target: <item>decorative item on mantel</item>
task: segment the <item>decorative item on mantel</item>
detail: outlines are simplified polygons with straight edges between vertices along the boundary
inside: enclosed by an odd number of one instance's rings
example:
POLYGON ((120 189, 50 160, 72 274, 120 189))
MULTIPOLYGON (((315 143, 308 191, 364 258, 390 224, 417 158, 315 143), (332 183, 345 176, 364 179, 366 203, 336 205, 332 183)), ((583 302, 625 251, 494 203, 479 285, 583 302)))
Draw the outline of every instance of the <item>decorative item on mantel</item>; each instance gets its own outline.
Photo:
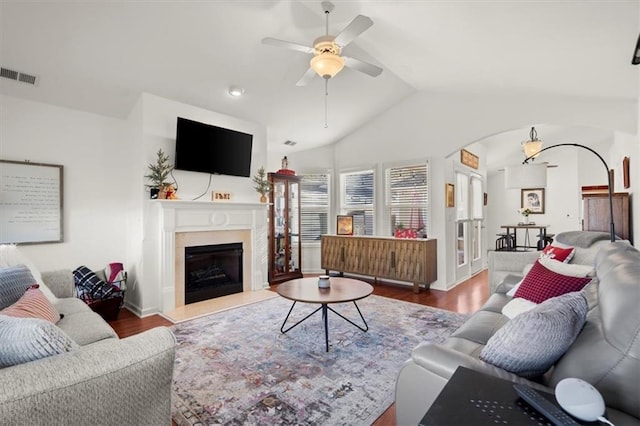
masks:
POLYGON ((280 174, 291 175, 295 175, 295 171, 288 168, 288 160, 287 156, 284 156, 282 160, 281 166, 281 170, 280 168, 277 173, 280 174))
POLYGON ((150 188, 150 199, 173 199, 177 198, 175 190, 170 182, 166 182, 174 167, 168 162, 169 158, 161 148, 156 153, 156 164, 151 163, 148 165, 149 173, 145 176, 151 183, 150 185, 146 185, 150 188))
POLYGON ((254 189, 261 195, 260 200, 261 203, 267 203, 267 198, 266 194, 271 191, 272 185, 267 178, 265 170, 263 166, 258 169, 257 174, 253 177, 253 181, 255 184, 254 189))

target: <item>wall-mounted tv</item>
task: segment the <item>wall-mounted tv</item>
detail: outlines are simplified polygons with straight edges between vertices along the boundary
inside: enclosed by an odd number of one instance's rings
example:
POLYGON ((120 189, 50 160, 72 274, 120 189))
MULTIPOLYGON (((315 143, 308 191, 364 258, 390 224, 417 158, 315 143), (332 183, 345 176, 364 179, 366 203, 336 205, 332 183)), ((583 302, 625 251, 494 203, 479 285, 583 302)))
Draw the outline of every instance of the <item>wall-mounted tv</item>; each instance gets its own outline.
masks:
POLYGON ((176 135, 175 169, 182 170, 245 177, 250 177, 252 145, 252 135, 199 122, 178 117, 176 135))

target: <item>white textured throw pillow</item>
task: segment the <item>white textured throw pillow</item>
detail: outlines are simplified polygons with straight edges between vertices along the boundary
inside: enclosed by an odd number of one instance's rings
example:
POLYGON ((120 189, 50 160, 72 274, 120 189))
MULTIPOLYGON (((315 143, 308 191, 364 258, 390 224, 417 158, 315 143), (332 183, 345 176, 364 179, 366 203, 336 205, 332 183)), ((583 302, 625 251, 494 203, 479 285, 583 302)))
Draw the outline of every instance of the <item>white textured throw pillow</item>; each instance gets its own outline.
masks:
POLYGON ((552 271, 566 276, 579 277, 590 277, 595 276, 595 268, 589 265, 573 264, 566 263, 547 258, 540 258, 539 261, 543 266, 552 271))
POLYGON ((502 308, 501 313, 508 318, 512 319, 518 315, 528 311, 539 305, 524 298, 514 298, 509 302, 502 308))
POLYGON ((39 271, 27 256, 24 255, 15 244, 6 244, 4 245, 0 245, 0 267, 9 267, 21 265, 27 266, 35 280, 39 284, 39 288, 51 303, 55 303, 58 299, 44 283, 39 271))
POLYGON ((509 321, 490 338, 480 354, 480 359, 486 362, 523 377, 537 377, 546 372, 566 351, 571 345, 581 330, 586 319, 587 308, 587 302, 582 292, 573 292, 546 300, 531 310, 521 314, 509 321))
POLYGON ((0 315, 0 363, 1 368, 24 363, 74 350, 80 347, 65 333, 49 321, 37 318, 20 318, 0 315))

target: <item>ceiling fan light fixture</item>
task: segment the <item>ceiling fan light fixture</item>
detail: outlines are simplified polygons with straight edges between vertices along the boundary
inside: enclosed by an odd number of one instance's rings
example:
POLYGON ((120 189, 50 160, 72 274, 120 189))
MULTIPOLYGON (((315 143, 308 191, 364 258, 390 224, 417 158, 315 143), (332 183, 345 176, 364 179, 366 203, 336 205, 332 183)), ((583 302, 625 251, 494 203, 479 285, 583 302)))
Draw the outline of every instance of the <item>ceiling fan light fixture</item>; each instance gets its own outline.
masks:
POLYGON ((310 67, 320 76, 325 79, 329 79, 333 77, 344 68, 344 59, 340 56, 328 52, 326 53, 322 53, 313 57, 310 62, 310 67))
POLYGON ((537 138, 537 133, 534 126, 532 127, 530 133, 530 140, 523 142, 523 150, 526 157, 533 157, 532 160, 538 156, 536 155, 542 148, 543 142, 537 138))

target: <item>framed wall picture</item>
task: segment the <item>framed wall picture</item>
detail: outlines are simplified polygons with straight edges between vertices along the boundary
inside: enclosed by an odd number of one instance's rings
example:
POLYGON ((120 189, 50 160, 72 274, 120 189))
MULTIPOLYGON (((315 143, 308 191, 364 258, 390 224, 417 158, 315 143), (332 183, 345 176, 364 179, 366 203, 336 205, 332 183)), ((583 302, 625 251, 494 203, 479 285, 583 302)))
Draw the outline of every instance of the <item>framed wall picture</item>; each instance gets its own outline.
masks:
POLYGON ((479 165, 479 157, 471 152, 464 149, 463 148, 460 152, 461 156, 460 158, 460 162, 465 165, 474 169, 478 169, 479 165))
POLYGON ((630 158, 628 157, 624 157, 623 162, 622 173, 623 171, 623 187, 626 189, 630 188, 630 175, 629 177, 630 169, 630 158))
POLYGON ((446 207, 455 207, 455 188, 454 184, 447 183, 445 187, 445 199, 446 207))
POLYGON ((63 242, 63 165, 4 160, 0 160, 0 244, 10 243, 25 244, 63 242))
POLYGON ((545 188, 532 188, 528 189, 521 189, 521 208, 527 208, 531 210, 533 214, 541 214, 545 213, 545 198, 544 196, 545 192, 545 188))
POLYGON ((337 215, 337 235, 353 235, 353 216, 341 215, 337 215))

